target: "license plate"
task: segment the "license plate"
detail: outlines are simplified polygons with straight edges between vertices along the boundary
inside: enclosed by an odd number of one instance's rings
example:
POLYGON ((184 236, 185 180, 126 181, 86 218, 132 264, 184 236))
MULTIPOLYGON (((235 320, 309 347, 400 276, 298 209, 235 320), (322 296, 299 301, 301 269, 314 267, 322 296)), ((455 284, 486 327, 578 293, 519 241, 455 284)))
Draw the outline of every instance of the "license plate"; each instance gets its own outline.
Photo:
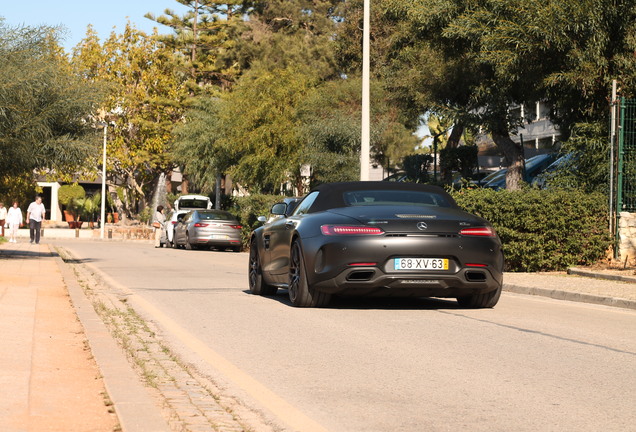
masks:
POLYGON ((215 234, 210 237, 213 239, 221 239, 226 240, 230 238, 228 237, 230 236, 226 235, 215 234))
POLYGON ((449 266, 448 259, 436 258, 396 258, 394 261, 394 269, 402 271, 434 270, 448 270, 449 266))

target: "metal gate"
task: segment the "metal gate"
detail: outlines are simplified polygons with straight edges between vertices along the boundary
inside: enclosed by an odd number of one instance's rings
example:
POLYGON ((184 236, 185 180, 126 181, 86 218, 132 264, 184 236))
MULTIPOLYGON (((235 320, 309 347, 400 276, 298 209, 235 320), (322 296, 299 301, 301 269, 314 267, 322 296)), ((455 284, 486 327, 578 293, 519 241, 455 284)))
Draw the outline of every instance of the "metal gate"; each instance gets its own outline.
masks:
POLYGON ((617 208, 619 211, 630 212, 636 211, 636 99, 630 99, 620 98, 620 123, 618 139, 617 196, 617 208))
POLYGON ((611 160, 611 173, 610 202, 611 216, 610 228, 615 237, 615 257, 618 257, 618 247, 620 239, 619 221, 621 212, 636 212, 636 99, 621 98, 612 104, 611 160))

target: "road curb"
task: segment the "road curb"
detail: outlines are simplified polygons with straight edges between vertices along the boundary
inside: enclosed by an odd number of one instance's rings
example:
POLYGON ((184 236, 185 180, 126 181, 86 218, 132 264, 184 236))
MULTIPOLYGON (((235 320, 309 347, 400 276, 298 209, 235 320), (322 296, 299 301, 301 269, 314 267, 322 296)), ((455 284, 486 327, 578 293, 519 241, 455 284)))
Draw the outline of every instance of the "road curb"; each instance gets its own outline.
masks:
POLYGON ((575 275, 594 278, 614 281, 618 281, 630 283, 636 283, 636 277, 632 276, 627 276, 611 274, 605 274, 573 267, 568 269, 567 273, 571 275, 575 275))
POLYGON ((541 296, 555 299, 579 302, 631 309, 636 310, 636 301, 625 299, 603 296, 558 290, 524 286, 504 283, 502 290, 520 294, 541 296))
POLYGON ((171 430, 165 418, 161 415, 161 411, 130 365, 126 357, 85 295, 72 270, 62 259, 56 251, 52 250, 54 256, 62 275, 76 313, 84 329, 85 335, 102 376, 106 390, 113 404, 123 432, 170 432, 171 430))

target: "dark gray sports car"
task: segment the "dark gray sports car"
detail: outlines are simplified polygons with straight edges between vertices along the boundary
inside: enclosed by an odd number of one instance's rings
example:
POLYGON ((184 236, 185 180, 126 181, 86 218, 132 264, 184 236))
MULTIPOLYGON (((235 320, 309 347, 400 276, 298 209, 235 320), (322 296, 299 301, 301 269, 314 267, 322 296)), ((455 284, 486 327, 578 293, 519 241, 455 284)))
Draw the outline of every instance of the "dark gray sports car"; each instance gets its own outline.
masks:
POLYGON ((249 286, 253 294, 272 295, 280 288, 287 288, 292 305, 300 307, 325 307, 333 295, 411 296, 456 298, 461 306, 476 308, 493 307, 498 301, 502 287, 504 259, 500 240, 492 227, 486 220, 461 210, 450 195, 438 187, 412 183, 378 182, 345 182, 320 185, 311 191, 290 213, 284 201, 271 208, 273 216, 250 235, 249 286))

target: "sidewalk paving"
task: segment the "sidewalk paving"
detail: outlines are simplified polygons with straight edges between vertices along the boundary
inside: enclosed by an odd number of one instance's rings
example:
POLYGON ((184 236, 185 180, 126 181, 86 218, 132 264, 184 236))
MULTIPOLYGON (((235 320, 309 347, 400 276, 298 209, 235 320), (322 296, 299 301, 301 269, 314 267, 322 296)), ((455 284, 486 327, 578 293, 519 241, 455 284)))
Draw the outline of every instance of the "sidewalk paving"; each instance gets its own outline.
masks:
POLYGON ((2 338, 0 345, 0 430, 9 432, 70 431, 113 431, 119 422, 107 405, 108 399, 98 368, 87 346, 82 326, 75 315, 57 261, 46 244, 6 243, 0 246, 0 331, 2 338))
POLYGON ((2 337, 0 344, 0 430, 4 432, 71 432, 166 432, 170 430, 156 402, 141 383, 122 351, 99 318, 70 270, 45 242, 38 245, 21 239, 18 243, 0 243, 0 330, 2 337))
MULTIPOLYGON (((0 430, 9 432, 70 431, 78 432, 87 431, 108 432, 121 429, 126 432, 169 431, 167 423, 161 416, 161 410, 144 390, 124 356, 96 314, 73 275, 63 262, 46 244, 46 240, 54 237, 49 234, 40 245, 31 244, 22 237, 18 243, 0 243, 0 331, 3 337, 0 346, 0 430), (115 410, 109 407, 111 400, 115 410)), ((618 280, 596 279, 591 277, 614 277, 581 269, 573 269, 570 275, 563 273, 506 273, 504 277, 504 291, 636 309, 636 277, 622 277, 618 280)))

